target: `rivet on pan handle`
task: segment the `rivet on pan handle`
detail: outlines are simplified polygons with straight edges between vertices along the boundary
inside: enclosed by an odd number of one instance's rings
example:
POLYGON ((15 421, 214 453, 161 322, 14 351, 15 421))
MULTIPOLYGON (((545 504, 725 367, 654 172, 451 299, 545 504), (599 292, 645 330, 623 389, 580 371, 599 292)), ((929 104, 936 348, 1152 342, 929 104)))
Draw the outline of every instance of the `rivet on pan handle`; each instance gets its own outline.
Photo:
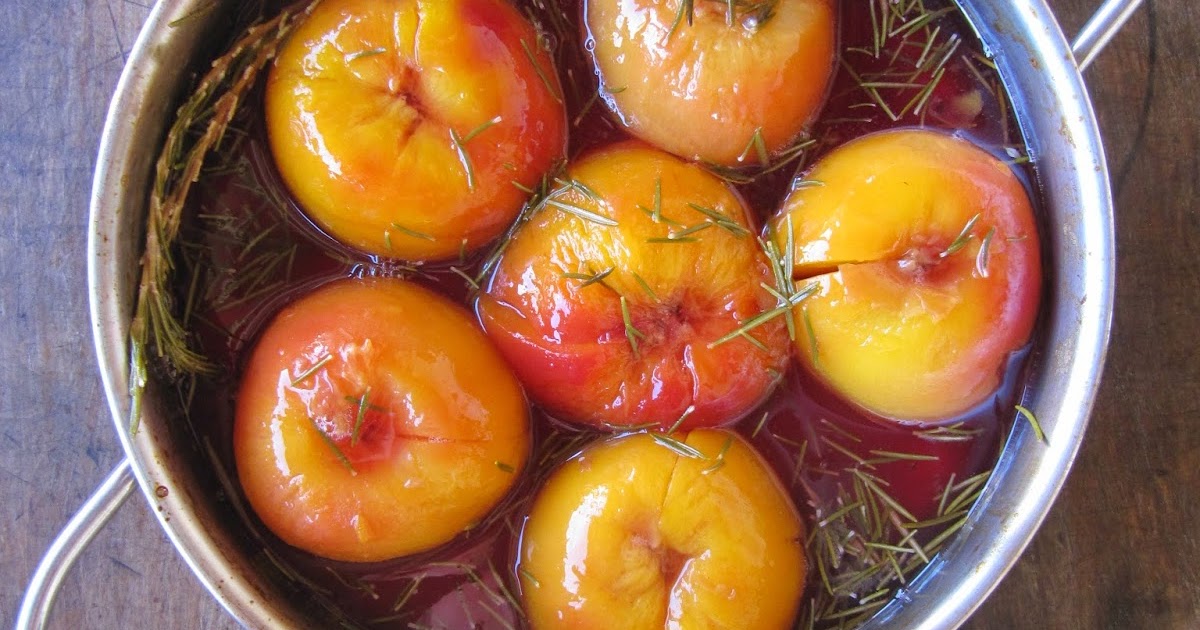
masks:
POLYGON ((15 625, 15 630, 41 630, 45 625, 62 581, 78 556, 130 495, 134 487, 134 480, 128 459, 123 459, 107 477, 56 537, 39 563, 22 601, 15 625))
POLYGON ((1080 72, 1085 70, 1134 14, 1143 3, 1143 0, 1106 0, 1083 27, 1070 46, 1080 72))

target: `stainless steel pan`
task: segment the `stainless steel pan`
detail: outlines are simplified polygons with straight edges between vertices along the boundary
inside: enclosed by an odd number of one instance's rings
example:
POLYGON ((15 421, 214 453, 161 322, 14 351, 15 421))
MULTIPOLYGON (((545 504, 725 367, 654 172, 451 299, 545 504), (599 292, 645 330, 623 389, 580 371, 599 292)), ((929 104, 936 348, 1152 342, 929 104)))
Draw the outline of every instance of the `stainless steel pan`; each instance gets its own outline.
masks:
MULTIPOLYGON (((867 628, 954 628, 964 622, 994 588, 1032 538, 1061 487, 1081 442, 1103 368, 1112 310, 1114 271, 1113 217, 1107 167, 1095 118, 1080 74, 1141 4, 1141 0, 1107 0, 1070 45, 1044 0, 958 0, 988 48, 994 54, 1042 178, 1050 228, 1044 239, 1050 253, 1044 361, 1034 378, 1032 407, 1048 434, 1049 446, 1038 443, 1027 426, 1017 426, 987 487, 955 541, 933 560, 933 566, 867 624, 867 628)), ((153 388, 149 389, 138 434, 128 433, 128 328, 136 290, 141 230, 153 160, 186 76, 178 70, 189 65, 210 29, 220 24, 223 11, 206 9, 212 0, 158 2, 138 39, 110 107, 93 186, 88 253, 91 312, 95 344, 111 413, 126 456, 57 537, 35 572, 17 618, 16 629, 43 628, 59 584, 77 555, 137 484, 180 554, 217 600, 240 622, 253 628, 307 627, 316 623, 279 592, 242 551, 197 480, 193 463, 171 431, 153 388), (190 15, 175 28, 171 22, 190 15)), ((224 10, 237 4, 231 0, 220 3, 224 10)))

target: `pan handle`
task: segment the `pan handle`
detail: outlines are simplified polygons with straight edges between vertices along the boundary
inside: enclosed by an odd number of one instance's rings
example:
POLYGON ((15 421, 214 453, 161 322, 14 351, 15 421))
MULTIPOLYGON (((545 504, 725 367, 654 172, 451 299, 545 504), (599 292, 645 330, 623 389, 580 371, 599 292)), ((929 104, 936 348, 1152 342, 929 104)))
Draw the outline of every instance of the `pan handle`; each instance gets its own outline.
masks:
POLYGON ((128 459, 123 459, 113 470, 71 519, 55 539, 39 563, 22 601, 15 625, 15 630, 41 630, 45 625, 62 581, 66 574, 82 551, 131 494, 135 484, 128 459))
POLYGON ((1106 0, 1081 29, 1071 44, 1071 49, 1080 72, 1084 71, 1142 5, 1144 0, 1106 0))

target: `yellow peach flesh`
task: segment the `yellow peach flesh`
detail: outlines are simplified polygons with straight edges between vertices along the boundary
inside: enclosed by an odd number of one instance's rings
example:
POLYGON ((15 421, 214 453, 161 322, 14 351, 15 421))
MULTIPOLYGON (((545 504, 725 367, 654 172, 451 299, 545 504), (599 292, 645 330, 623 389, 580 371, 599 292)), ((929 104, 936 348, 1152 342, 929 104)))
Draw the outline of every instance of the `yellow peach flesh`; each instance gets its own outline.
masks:
POLYGON ((1011 353, 1027 343, 1035 321, 1040 287, 1040 255, 1033 211, 1024 188, 1009 167, 969 142, 931 131, 903 130, 871 135, 841 147, 822 159, 804 178, 815 181, 790 195, 772 226, 774 241, 784 249, 791 239, 795 277, 817 281, 820 290, 800 307, 811 334, 797 338, 802 360, 848 398, 881 415, 902 420, 934 420, 950 417, 984 401, 999 385, 1011 353))
POLYGON ((376 561, 418 552, 445 543, 486 514, 503 497, 525 463, 529 448, 528 420, 522 392, 508 368, 462 310, 433 293, 402 281, 346 281, 329 284, 285 309, 268 328, 252 353, 238 395, 233 439, 239 476, 251 506, 267 526, 285 542, 320 556, 347 561, 376 561))
POLYGON ((304 210, 321 228, 348 245, 372 254, 413 259, 441 259, 480 247, 507 228, 526 198, 512 181, 532 186, 565 150, 565 112, 551 58, 537 47, 537 33, 514 8, 501 0, 446 0, 439 2, 360 0, 326 0, 300 25, 280 53, 267 84, 265 108, 271 147, 281 176, 304 210))
POLYGON ((626 436, 595 445, 557 470, 540 490, 523 533, 519 565, 525 606, 533 628, 758 628, 787 628, 793 620, 804 585, 806 564, 803 551, 803 528, 793 505, 766 464, 739 436, 725 431, 701 430, 674 436, 702 454, 703 458, 684 457, 644 433, 626 436))
POLYGON ((836 10, 831 0, 784 0, 772 4, 770 18, 759 20, 755 11, 740 12, 731 26, 727 21, 727 3, 694 2, 694 22, 676 21, 681 9, 679 0, 590 0, 586 3, 585 20, 604 94, 633 134, 678 156, 730 166, 755 162, 754 137, 759 134, 768 153, 776 153, 797 138, 823 102, 832 74, 836 36, 836 10))

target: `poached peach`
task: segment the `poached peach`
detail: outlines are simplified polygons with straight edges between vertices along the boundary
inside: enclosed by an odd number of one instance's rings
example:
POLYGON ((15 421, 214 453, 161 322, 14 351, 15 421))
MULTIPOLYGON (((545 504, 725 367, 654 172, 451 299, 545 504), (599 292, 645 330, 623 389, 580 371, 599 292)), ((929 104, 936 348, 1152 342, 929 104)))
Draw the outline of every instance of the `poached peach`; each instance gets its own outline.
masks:
POLYGON ((326 285, 284 309, 267 328, 252 353, 237 396, 233 445, 239 478, 251 506, 269 529, 290 545, 335 560, 361 562, 382 560, 419 552, 447 542, 481 518, 502 499, 524 466, 530 446, 527 410, 521 389, 507 366, 463 310, 430 291, 402 280, 343 280, 326 285))
POLYGON ((536 30, 505 0, 327 0, 320 4, 284 45, 267 81, 265 108, 270 143, 281 177, 313 222, 343 243, 371 254, 408 259, 444 259, 487 243, 508 227, 527 197, 515 184, 531 187, 565 152, 566 116, 553 61, 540 46, 536 30))
POLYGON ((702 168, 634 141, 600 149, 570 166, 563 186, 554 190, 508 244, 476 306, 482 324, 536 401, 559 418, 596 426, 625 427, 647 424, 685 428, 717 425, 737 420, 766 396, 787 364, 791 347, 779 318, 735 336, 742 323, 776 306, 774 297, 759 285, 772 280, 769 263, 755 239, 744 203, 725 183, 702 168))
POLYGON ((804 585, 806 568, 803 525, 788 496, 760 456, 737 435, 727 431, 699 430, 673 438, 642 433, 623 436, 592 446, 554 472, 537 495, 523 533, 518 566, 525 607, 533 628, 607 629, 694 628, 787 628, 793 622, 804 585))
POLYGON ((795 277, 818 283, 820 289, 800 306, 808 334, 796 336, 801 360, 849 399, 877 414, 901 420, 936 420, 959 414, 986 400, 998 387, 1011 354, 1028 342, 1037 316, 1041 279, 1039 243, 1033 210, 1024 187, 1008 165, 965 140, 934 131, 902 130, 869 135, 836 149, 818 162, 789 196, 771 226, 775 244, 786 250, 791 245, 795 277))
POLYGON ((836 12, 833 0, 781 0, 777 2, 748 3, 705 0, 587 0, 585 10, 588 41, 605 100, 633 134, 678 156, 729 166, 753 163, 763 148, 769 155, 783 150, 798 137, 817 112, 825 98, 834 68, 836 36, 836 12))

